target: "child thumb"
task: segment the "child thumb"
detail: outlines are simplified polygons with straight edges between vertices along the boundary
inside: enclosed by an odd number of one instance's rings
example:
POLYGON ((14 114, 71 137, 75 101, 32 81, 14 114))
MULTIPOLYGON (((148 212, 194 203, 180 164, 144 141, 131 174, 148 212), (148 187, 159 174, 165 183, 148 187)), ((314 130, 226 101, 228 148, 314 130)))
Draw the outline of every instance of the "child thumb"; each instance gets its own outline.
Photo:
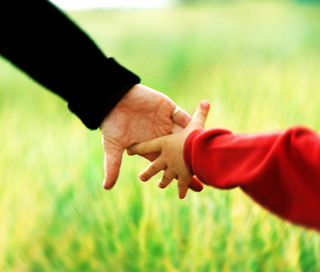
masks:
POLYGON ((192 121, 196 123, 198 125, 202 127, 204 127, 205 123, 210 107, 210 105, 208 101, 207 101, 204 100, 199 103, 197 108, 193 116, 193 120, 192 121))

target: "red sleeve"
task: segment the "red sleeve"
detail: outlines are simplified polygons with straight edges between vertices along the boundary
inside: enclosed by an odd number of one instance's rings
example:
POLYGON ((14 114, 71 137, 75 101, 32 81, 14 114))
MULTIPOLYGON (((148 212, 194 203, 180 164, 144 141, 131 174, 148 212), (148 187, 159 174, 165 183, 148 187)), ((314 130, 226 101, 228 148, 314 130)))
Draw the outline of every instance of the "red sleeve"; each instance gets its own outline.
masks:
POLYGON ((285 219, 295 223, 320 230, 320 137, 314 132, 302 127, 295 127, 284 132, 252 135, 242 134, 233 134, 229 131, 221 129, 214 129, 206 131, 195 131, 189 135, 185 143, 184 158, 188 169, 204 183, 222 189, 230 189, 238 186, 258 203, 270 211, 285 219))

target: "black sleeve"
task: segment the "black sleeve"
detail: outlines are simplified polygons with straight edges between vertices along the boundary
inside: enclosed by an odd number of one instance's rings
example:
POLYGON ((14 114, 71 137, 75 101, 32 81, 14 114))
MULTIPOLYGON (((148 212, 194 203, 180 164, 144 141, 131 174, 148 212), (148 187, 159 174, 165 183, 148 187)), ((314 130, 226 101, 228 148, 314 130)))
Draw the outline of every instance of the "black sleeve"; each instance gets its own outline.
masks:
POLYGON ((139 83, 140 79, 134 74, 120 65, 112 58, 105 57, 92 40, 58 9, 46 0, 8 0, 0 2, 0 54, 48 89, 60 96, 68 102, 69 109, 77 115, 88 128, 95 129, 99 127, 103 119, 121 99, 132 86, 139 83))

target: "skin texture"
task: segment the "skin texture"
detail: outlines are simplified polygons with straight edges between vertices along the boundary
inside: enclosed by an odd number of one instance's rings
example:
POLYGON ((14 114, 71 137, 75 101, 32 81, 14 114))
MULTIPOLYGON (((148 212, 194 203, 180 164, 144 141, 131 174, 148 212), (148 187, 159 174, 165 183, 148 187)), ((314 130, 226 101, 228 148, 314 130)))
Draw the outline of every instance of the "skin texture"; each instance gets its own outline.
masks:
MULTIPOLYGON (((117 181, 121 164, 123 152, 130 147, 136 144, 181 131, 192 119, 185 111, 181 110, 172 118, 170 117, 177 106, 170 98, 163 94, 141 84, 136 84, 129 91, 103 121, 100 127, 103 147, 105 155, 105 166, 104 164, 105 176, 102 186, 106 189, 111 189, 117 181)), ((190 182, 190 188, 196 191, 202 190, 202 184, 195 179, 190 182)), ((144 157, 152 161, 158 157, 159 152, 153 152, 144 156, 144 157)))
POLYGON ((133 155, 135 154, 142 155, 150 154, 156 152, 161 152, 160 156, 156 159, 140 174, 140 178, 142 181, 146 181, 162 170, 165 171, 161 179, 158 183, 159 188, 165 188, 176 178, 178 181, 179 198, 184 199, 187 193, 188 188, 193 179, 191 179, 192 175, 188 170, 184 162, 183 153, 184 143, 189 134, 193 131, 199 129, 204 129, 205 122, 210 106, 207 101, 201 101, 198 106, 196 111, 191 121, 186 128, 175 134, 173 134, 159 138, 133 146, 128 150, 128 154, 133 155))

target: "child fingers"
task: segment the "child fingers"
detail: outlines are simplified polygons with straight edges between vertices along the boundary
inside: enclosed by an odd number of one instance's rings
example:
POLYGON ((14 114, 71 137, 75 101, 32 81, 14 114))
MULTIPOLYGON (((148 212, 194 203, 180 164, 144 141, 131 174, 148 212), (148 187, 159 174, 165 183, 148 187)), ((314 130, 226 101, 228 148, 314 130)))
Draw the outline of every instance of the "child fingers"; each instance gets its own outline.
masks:
POLYGON ((185 128, 191 120, 192 119, 189 115, 189 114, 179 107, 177 108, 180 109, 176 113, 172 119, 174 123, 175 124, 181 127, 181 128, 185 128))
POLYGON ((149 166, 141 173, 140 174, 140 180, 142 181, 146 181, 150 179, 153 176, 162 170, 166 168, 166 166, 165 162, 160 159, 156 159, 153 163, 149 164, 149 166))
POLYGON ((173 134, 178 132, 182 130, 184 128, 174 123, 172 127, 172 131, 171 131, 173 134))
POLYGON ((164 137, 159 137, 161 138, 158 138, 148 141, 135 145, 127 149, 128 156, 129 155, 141 155, 150 153, 154 153, 162 150, 161 149, 161 148, 163 140, 164 137))
POLYGON ((153 152, 155 153, 151 153, 140 155, 143 157, 151 162, 152 162, 159 157, 161 153, 159 152, 153 152))
POLYGON ((179 198, 182 199, 186 197, 189 186, 189 178, 179 178, 178 181, 178 186, 179 198))
POLYGON ((205 127, 204 126, 210 107, 210 103, 204 100, 199 103, 197 108, 193 116, 193 120, 198 123, 201 127, 205 127))
POLYGON ((172 181, 176 176, 176 173, 173 172, 169 170, 166 170, 163 175, 161 179, 158 183, 158 187, 162 189, 166 188, 172 181))

